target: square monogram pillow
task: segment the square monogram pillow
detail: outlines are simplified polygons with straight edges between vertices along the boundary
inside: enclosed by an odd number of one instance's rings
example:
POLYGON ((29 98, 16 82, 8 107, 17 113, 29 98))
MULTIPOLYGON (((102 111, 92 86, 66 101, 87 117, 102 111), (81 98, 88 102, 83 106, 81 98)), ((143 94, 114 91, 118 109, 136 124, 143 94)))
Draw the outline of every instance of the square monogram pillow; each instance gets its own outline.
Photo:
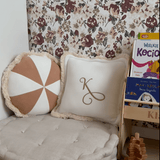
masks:
POLYGON ((118 124, 120 117, 120 110, 122 106, 124 93, 125 80, 128 72, 128 61, 129 57, 125 54, 121 54, 120 56, 116 58, 111 60, 107 60, 106 58, 101 57, 97 57, 93 59, 88 58, 84 56, 79 56, 75 54, 65 53, 61 58, 61 86, 62 86, 58 100, 57 105, 53 110, 51 114, 56 117, 69 118, 73 118, 79 120, 98 120, 106 122, 113 124, 118 124))

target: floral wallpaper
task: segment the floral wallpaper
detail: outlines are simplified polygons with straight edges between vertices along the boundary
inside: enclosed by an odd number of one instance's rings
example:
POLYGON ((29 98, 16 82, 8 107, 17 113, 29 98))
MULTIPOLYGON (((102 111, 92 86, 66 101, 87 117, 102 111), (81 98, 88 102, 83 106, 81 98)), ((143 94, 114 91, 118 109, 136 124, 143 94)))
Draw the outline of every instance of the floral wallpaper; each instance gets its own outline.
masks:
MULTIPOLYGON (((132 45, 137 36, 139 32, 159 32, 159 0, 27 0, 28 24, 28 28, 30 49, 39 52, 46 51, 58 58, 66 51, 70 51, 79 54, 83 54, 87 55, 92 58, 98 55, 103 56, 107 58, 113 58, 117 55, 123 53, 130 54, 132 49, 132 45)), ((159 125, 153 123, 133 121, 133 125, 139 126, 159 128, 159 125)))
POLYGON ((159 0, 62 0, 27 0, 28 21, 29 33, 30 49, 33 49, 37 51, 47 51, 54 56, 59 57, 66 51, 74 52, 80 54, 85 54, 90 57, 94 57, 98 55, 104 56, 108 58, 112 58, 121 53, 131 53, 131 47, 139 32, 158 32, 159 24, 159 0))

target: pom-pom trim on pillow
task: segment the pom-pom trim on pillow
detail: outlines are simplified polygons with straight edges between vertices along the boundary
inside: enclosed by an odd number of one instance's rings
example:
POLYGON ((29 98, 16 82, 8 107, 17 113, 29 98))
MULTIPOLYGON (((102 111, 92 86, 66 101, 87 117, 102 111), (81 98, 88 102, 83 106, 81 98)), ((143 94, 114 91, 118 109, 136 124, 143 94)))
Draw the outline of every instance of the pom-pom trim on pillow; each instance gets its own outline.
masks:
MULTIPOLYGON (((60 64, 61 68, 61 87, 60 92, 58 98, 56 107, 51 111, 51 115, 58 118, 68 119, 71 118, 76 120, 87 121, 100 121, 98 120, 102 121, 100 119, 94 118, 88 116, 84 116, 78 115, 71 113, 60 113, 57 111, 59 106, 61 103, 62 97, 64 93, 65 85, 65 59, 67 55, 72 55, 76 57, 81 58, 90 59, 90 58, 84 55, 79 55, 74 53, 66 52, 65 54, 61 56, 60 64)), ((98 56, 93 59, 106 60, 110 61, 115 60, 121 58, 123 58, 127 60, 128 68, 126 70, 125 76, 126 78, 128 74, 129 64, 129 55, 125 54, 120 54, 120 55, 112 59, 107 59, 104 57, 102 57, 98 56)), ((126 79, 123 84, 122 99, 123 99, 122 102, 122 106, 124 102, 124 95, 125 97, 124 92, 125 94, 126 79)), ((120 116, 122 113, 122 107, 120 110, 120 116)))
POLYGON ((5 70, 2 77, 2 92, 5 99, 5 103, 8 108, 14 112, 17 117, 28 117, 28 115, 26 114, 21 113, 18 108, 17 108, 12 104, 10 96, 8 91, 8 87, 9 77, 11 72, 16 65, 21 62, 21 60, 24 56, 31 55, 41 56, 45 56, 50 59, 54 61, 57 65, 59 65, 59 61, 54 57, 48 53, 47 52, 37 53, 36 53, 33 51, 29 52, 25 52, 17 56, 8 66, 5 70))

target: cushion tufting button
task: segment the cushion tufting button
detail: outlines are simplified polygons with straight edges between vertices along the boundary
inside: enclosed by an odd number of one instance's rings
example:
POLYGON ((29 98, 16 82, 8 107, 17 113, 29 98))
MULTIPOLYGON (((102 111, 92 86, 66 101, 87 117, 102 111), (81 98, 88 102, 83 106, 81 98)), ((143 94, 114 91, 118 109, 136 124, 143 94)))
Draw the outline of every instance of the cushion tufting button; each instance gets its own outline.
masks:
POLYGON ((77 138, 73 143, 74 143, 78 142, 77 138))
POLYGON ((60 127, 56 127, 55 130, 58 130, 59 128, 60 127))
POLYGON ((21 131, 21 133, 24 133, 26 131, 21 131))
POLYGON ((89 126, 84 126, 85 129, 89 128, 87 127, 89 126))

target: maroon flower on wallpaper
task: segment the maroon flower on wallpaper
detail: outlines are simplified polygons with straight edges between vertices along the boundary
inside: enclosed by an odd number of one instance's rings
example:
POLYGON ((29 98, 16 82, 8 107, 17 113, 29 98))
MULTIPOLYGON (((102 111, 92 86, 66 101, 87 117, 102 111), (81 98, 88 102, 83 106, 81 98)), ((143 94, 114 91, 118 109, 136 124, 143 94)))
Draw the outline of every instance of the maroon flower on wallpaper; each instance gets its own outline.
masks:
POLYGON ((66 17, 68 18, 65 20, 68 20, 72 17, 70 15, 66 17))
POLYGON ((57 48, 55 51, 55 55, 59 57, 61 57, 63 54, 63 49, 61 48, 57 48))
POLYGON ((43 27, 47 25, 45 19, 40 17, 39 16, 37 24, 41 27, 43 27))
POLYGON ((135 36, 135 32, 133 30, 130 32, 130 36, 134 38, 135 36))
POLYGON ((116 18, 118 17, 120 11, 119 6, 115 5, 116 4, 111 4, 109 10, 110 15, 116 18))
POLYGON ((77 3, 75 2, 70 1, 72 0, 68 0, 68 4, 65 6, 67 13, 70 13, 74 11, 75 6, 73 6, 77 3))
POLYGON ((122 8, 122 12, 126 12, 125 13, 129 10, 131 10, 131 9, 133 5, 132 5, 134 2, 134 0, 126 0, 124 1, 126 2, 122 3, 121 8, 122 8))
POLYGON ((114 58, 115 56, 115 52, 112 50, 108 50, 105 55, 106 58, 114 58))
POLYGON ((113 43, 113 47, 115 51, 117 48, 117 43, 113 43))
POLYGON ((44 41, 42 34, 43 33, 40 33, 36 35, 33 37, 34 44, 40 45, 45 42, 44 41))
POLYGON ((79 36, 79 31, 77 30, 75 30, 75 35, 78 36, 79 36))
POLYGON ((91 36, 92 35, 87 35, 88 36, 84 36, 82 39, 81 37, 81 43, 83 47, 89 47, 93 45, 93 40, 91 36))
POLYGON ((87 25, 89 28, 93 28, 97 26, 97 20, 93 17, 94 18, 90 17, 89 18, 87 21, 87 25))
POLYGON ((108 11, 108 6, 104 5, 102 7, 103 9, 108 11))
POLYGON ((69 36, 68 35, 67 33, 64 37, 63 35, 63 39, 66 41, 68 41, 69 36))
POLYGON ((128 16, 125 15, 123 15, 121 20, 123 20, 128 16))
POLYGON ((122 35, 118 36, 120 37, 116 37, 117 42, 122 41, 122 35))
POLYGON ((149 16, 146 20, 146 21, 145 25, 149 28, 155 28, 153 27, 157 26, 157 21, 155 17, 153 17, 149 16))
POLYGON ((60 17, 61 18, 65 17, 64 16, 64 8, 62 6, 56 5, 56 15, 60 17))

